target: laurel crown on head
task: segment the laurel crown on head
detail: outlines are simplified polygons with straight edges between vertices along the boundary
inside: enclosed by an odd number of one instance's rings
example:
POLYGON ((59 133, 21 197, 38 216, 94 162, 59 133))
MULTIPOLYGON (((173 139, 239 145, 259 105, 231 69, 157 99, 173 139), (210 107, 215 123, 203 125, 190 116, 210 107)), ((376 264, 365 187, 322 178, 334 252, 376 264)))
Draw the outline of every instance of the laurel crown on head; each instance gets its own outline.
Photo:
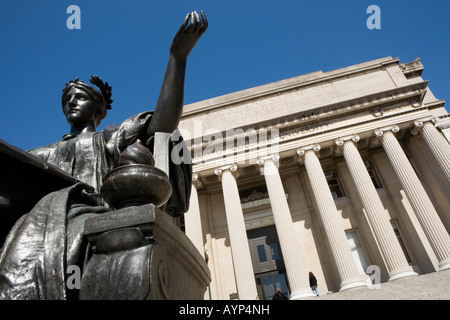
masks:
POLYGON ((78 77, 66 84, 66 86, 63 90, 64 92, 70 87, 74 85, 76 86, 80 86, 85 89, 92 93, 94 93, 103 98, 105 104, 105 108, 109 111, 114 100, 111 99, 112 93, 112 88, 107 82, 103 82, 97 75, 92 75, 90 81, 93 84, 99 88, 100 92, 91 86, 86 84, 81 80, 80 81, 78 77))
POLYGON ((96 75, 92 75, 90 81, 93 84, 97 86, 100 90, 105 100, 106 104, 106 109, 111 109, 111 105, 114 101, 115 100, 111 99, 112 94, 112 90, 111 86, 108 85, 108 82, 104 82, 96 75))

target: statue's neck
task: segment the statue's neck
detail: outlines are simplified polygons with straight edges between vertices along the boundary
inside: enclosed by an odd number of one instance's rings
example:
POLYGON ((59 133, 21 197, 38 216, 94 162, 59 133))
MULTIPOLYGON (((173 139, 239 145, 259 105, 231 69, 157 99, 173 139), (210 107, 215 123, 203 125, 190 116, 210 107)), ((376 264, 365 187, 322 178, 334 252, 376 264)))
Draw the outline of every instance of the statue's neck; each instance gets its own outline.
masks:
POLYGON ((96 132, 96 128, 94 124, 90 123, 85 126, 81 128, 73 127, 71 127, 71 134, 78 135, 82 133, 92 132, 96 132))

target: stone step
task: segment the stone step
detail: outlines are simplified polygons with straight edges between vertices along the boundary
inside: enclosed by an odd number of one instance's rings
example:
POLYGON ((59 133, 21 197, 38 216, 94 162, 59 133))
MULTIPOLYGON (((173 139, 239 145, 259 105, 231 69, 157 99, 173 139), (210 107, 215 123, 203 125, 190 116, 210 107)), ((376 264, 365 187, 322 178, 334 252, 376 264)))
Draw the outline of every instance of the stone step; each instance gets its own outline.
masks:
POLYGON ((446 270, 397 280, 396 281, 381 283, 378 289, 359 288, 347 291, 325 294, 318 297, 310 298, 313 300, 423 300, 450 300, 450 270, 446 270))

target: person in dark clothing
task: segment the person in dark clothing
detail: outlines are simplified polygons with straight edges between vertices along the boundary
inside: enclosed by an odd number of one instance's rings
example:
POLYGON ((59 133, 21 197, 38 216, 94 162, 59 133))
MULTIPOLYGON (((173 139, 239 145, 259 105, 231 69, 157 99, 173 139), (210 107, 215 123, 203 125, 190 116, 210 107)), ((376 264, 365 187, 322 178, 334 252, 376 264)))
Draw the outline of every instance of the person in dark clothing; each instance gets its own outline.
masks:
POLYGON ((319 295, 317 288, 318 287, 317 280, 313 273, 311 272, 309 272, 309 280, 310 286, 312 290, 316 296, 320 296, 319 295))
POLYGON ((272 300, 288 300, 288 299, 282 292, 280 288, 277 288, 274 295, 273 296, 272 300))

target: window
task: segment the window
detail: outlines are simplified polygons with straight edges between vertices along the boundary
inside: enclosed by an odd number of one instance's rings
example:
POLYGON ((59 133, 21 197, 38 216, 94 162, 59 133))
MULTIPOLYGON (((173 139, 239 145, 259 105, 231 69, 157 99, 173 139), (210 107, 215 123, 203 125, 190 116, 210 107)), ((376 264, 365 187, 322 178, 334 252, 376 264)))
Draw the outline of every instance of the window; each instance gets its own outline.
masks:
POLYGON ((391 223, 398 240, 402 249, 406 259, 409 264, 413 263, 412 262, 412 260, 407 250, 404 242, 402 238, 402 235, 399 229, 398 224, 394 221, 391 222, 391 223))
POLYGON ((370 161, 364 161, 364 163, 368 171, 370 177, 376 189, 381 189, 382 187, 382 186, 376 174, 370 161))
POLYGON ((328 170, 324 172, 324 173, 326 177, 330 190, 334 199, 342 197, 346 196, 345 195, 339 181, 336 171, 332 170, 328 170))
POLYGON ((356 231, 346 231, 347 239, 349 246, 350 246, 352 255, 355 262, 358 270, 361 274, 366 273, 366 271, 369 265, 362 247, 357 234, 356 231))
POLYGON ((265 262, 267 262, 267 258, 265 250, 265 246, 262 244, 257 246, 257 249, 259 260, 260 263, 265 262))

